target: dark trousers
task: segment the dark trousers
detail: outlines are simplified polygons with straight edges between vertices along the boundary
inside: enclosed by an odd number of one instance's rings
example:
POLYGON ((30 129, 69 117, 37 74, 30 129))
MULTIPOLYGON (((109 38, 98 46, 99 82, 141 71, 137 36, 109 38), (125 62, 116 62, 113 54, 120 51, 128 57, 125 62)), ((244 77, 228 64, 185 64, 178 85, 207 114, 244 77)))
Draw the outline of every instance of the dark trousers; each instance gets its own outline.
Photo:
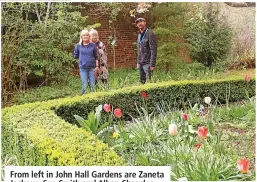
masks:
POLYGON ((144 82, 145 84, 147 80, 151 80, 152 72, 150 69, 150 64, 141 65, 141 63, 139 67, 140 77, 140 82, 144 84, 144 82))

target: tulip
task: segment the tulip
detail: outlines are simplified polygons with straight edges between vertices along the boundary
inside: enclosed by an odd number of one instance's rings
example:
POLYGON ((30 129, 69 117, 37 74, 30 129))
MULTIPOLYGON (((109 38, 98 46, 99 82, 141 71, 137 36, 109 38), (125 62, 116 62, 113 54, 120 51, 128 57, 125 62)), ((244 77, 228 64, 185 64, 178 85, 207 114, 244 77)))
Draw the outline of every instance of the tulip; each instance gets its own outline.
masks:
POLYGON ((247 76, 245 78, 246 82, 250 82, 251 78, 249 75, 245 75, 247 76))
POLYGON ((206 127, 198 127, 198 136, 203 139, 205 139, 207 136, 208 132, 208 128, 206 127))
POLYGON ((114 110, 114 116, 117 118, 121 118, 122 114, 122 113, 121 109, 117 108, 114 110))
POLYGON ((205 103, 209 105, 210 105, 211 101, 211 98, 209 97, 205 97, 204 100, 205 103))
POLYGON ((198 149, 202 146, 202 144, 198 143, 194 146, 198 149))
POLYGON ((111 111, 111 107, 110 104, 104 104, 104 111, 106 112, 110 112, 111 111))
POLYGON ((171 136, 173 136, 177 135, 178 131, 177 130, 177 125, 175 124, 170 124, 169 127, 169 132, 171 136))
POLYGON ((145 98, 143 99, 147 98, 147 93, 143 91, 141 94, 142 98, 145 98))
POLYGON ((245 159, 247 158, 243 158, 237 161, 237 166, 240 172, 243 173, 247 173, 247 172, 249 169, 249 160, 245 159))
POLYGON ((184 121, 188 120, 188 116, 189 118, 188 114, 183 114, 183 119, 184 121))
POLYGON ((116 139, 120 138, 119 137, 119 134, 116 132, 113 133, 113 138, 116 139))

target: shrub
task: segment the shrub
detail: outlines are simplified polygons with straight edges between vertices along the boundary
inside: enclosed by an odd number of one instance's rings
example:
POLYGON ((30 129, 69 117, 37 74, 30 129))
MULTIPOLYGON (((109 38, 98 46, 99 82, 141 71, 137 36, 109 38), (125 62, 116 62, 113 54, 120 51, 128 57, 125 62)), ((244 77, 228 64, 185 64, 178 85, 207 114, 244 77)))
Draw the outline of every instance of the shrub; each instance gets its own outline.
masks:
POLYGON ((241 78, 231 77, 223 80, 181 81, 175 82, 171 81, 158 83, 150 83, 145 85, 119 89, 111 92, 92 93, 85 96, 72 98, 63 100, 63 102, 54 108, 57 115, 69 122, 75 125, 76 121, 73 116, 76 114, 85 118, 92 109, 101 104, 110 103, 113 107, 122 109, 124 114, 123 118, 130 119, 130 115, 139 116, 134 105, 141 106, 146 103, 149 111, 153 111, 155 107, 155 103, 159 103, 164 100, 170 101, 172 107, 178 108, 189 106, 189 102, 193 104, 196 103, 202 103, 204 97, 209 96, 216 100, 217 98, 220 103, 227 103, 225 101, 236 102, 246 97, 245 90, 247 90, 252 97, 255 93, 255 80, 253 80, 248 83, 241 78), (148 96, 144 103, 141 97, 141 91, 147 92, 148 96))
POLYGON ((70 165, 74 166, 91 165, 123 165, 126 163, 118 155, 105 144, 101 142, 93 135, 89 132, 65 122, 57 116, 49 108, 50 105, 41 106, 40 102, 39 103, 29 104, 4 109, 2 117, 2 159, 9 154, 16 155, 20 165, 32 165, 30 166, 40 165, 44 166, 51 165, 66 166, 70 165))
POLYGON ((200 62, 209 67, 211 67, 213 63, 225 59, 228 53, 229 53, 229 49, 231 45, 231 30, 228 26, 224 20, 226 18, 218 16, 219 14, 219 9, 218 4, 209 3, 206 7, 201 8, 197 8, 196 13, 187 23, 187 27, 189 28, 188 37, 187 39, 191 47, 191 54, 192 58, 200 62))
POLYGON ((172 68, 178 68, 184 61, 180 53, 181 52, 185 53, 188 49, 188 45, 184 41, 184 36, 186 32, 185 23, 185 15, 188 10, 187 3, 153 3, 152 8, 149 9, 149 16, 152 18, 153 22, 148 23, 156 34, 158 39, 157 67, 164 71, 168 72, 172 68))

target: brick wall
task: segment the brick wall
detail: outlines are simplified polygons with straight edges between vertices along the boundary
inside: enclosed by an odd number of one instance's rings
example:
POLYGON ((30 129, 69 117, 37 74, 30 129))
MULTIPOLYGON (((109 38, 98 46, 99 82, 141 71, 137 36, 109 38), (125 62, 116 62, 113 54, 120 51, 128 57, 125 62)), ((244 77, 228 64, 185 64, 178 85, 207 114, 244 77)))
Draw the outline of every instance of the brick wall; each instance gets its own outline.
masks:
MULTIPOLYGON (((117 40, 115 50, 115 62, 116 68, 135 68, 136 66, 136 46, 132 43, 136 42, 137 34, 137 29, 133 24, 133 20, 129 16, 125 18, 121 16, 119 16, 117 22, 115 23, 117 40)), ((101 23, 101 27, 97 28, 97 30, 99 34, 99 39, 106 45, 108 57, 108 66, 112 68, 114 67, 114 51, 109 41, 109 37, 111 34, 111 30, 109 26, 109 17, 105 15, 106 16, 101 16, 90 9, 87 9, 87 12, 89 24, 100 23, 101 23)))
MULTIPOLYGON (((138 30, 133 23, 135 19, 129 16, 119 16, 116 22, 116 27, 117 45, 115 48, 115 62, 116 68, 136 68, 136 46, 135 44, 137 37, 138 30)), ((111 30, 109 26, 109 15, 102 15, 94 10, 88 6, 84 6, 85 8, 84 12, 82 12, 83 15, 87 15, 88 17, 89 24, 101 23, 101 26, 96 30, 98 31, 100 40, 106 45, 108 56, 108 66, 113 68, 114 64, 114 52, 111 45, 110 46, 109 37, 111 34, 111 30)), ((190 58, 188 49, 179 49, 179 55, 185 62, 190 63, 192 62, 191 58, 190 58)))

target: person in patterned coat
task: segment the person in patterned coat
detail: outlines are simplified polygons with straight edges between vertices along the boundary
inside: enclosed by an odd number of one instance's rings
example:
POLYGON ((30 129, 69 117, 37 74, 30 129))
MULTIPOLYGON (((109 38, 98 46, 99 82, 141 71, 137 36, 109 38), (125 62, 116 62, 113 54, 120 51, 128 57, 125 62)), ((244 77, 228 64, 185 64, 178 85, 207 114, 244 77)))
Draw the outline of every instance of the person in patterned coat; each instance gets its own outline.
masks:
POLYGON ((99 36, 97 31, 93 29, 91 31, 90 29, 91 40, 96 46, 98 50, 98 57, 99 62, 98 67, 95 68, 94 73, 96 80, 96 84, 100 79, 102 82, 103 83, 107 83, 108 75, 107 55, 106 47, 105 47, 104 43, 99 40, 99 36))

